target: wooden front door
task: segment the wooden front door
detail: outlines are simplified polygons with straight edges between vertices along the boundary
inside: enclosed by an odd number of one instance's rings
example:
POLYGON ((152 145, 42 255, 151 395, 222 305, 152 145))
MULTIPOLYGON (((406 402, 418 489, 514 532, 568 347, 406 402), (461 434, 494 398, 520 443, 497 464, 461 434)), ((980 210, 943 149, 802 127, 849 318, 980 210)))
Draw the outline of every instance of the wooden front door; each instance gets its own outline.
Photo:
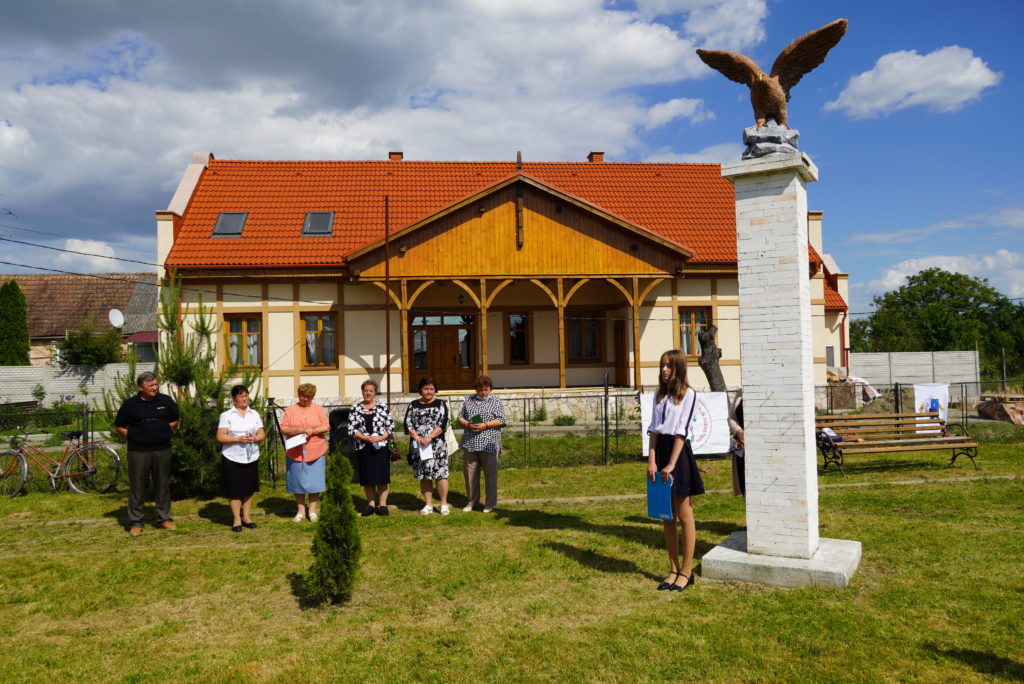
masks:
POLYGON ((414 376, 410 378, 410 390, 415 391, 420 376, 434 376, 440 390, 473 388, 476 374, 474 325, 460 316, 424 316, 413 319, 412 336, 414 347, 414 376))

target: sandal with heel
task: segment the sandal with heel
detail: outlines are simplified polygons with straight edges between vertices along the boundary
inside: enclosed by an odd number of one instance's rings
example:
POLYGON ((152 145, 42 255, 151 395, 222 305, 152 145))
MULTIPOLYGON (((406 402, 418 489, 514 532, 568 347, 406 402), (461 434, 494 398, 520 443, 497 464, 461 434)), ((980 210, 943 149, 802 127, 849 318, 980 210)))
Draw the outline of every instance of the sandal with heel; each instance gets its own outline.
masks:
POLYGON ((691 569, 691 574, 687 575, 682 573, 675 573, 679 577, 684 577, 688 580, 682 585, 672 583, 667 590, 672 591, 681 592, 688 587, 693 585, 695 581, 693 572, 691 569))
MULTIPOLYGON (((675 585, 671 582, 663 581, 657 586, 657 590, 660 591, 668 590, 675 585)), ((676 572, 672 570, 668 575, 680 575, 681 573, 676 572)))

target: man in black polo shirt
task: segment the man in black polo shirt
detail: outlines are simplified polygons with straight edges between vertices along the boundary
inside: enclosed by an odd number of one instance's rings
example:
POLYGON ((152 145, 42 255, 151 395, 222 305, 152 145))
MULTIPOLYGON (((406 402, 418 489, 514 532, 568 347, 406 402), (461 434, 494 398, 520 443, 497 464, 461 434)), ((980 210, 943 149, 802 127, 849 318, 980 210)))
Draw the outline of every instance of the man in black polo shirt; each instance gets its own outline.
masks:
POLYGON ((127 467, 130 485, 128 503, 129 535, 140 536, 143 530, 143 508, 147 481, 152 473, 157 513, 157 526, 169 530, 175 530, 176 526, 171 517, 171 504, 169 488, 171 453, 171 435, 179 420, 178 406, 170 396, 159 393, 157 377, 149 371, 140 374, 137 379, 138 394, 126 400, 119 409, 114 424, 119 435, 127 440, 127 467))

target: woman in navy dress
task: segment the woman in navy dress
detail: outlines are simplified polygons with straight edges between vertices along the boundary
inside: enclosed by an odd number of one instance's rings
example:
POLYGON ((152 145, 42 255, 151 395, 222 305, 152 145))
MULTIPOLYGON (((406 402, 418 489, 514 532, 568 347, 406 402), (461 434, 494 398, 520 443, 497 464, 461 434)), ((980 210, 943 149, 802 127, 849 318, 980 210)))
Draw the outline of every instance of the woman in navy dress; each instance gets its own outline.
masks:
POLYGON ((664 483, 671 478, 671 487, 673 520, 663 522, 665 540, 671 567, 669 575, 657 586, 658 590, 681 591, 694 583, 692 566, 695 547, 695 525, 690 497, 704 493, 704 486, 697 467, 688 436, 696 401, 696 392, 687 384, 687 367, 685 354, 679 350, 669 350, 662 355, 660 363, 659 388, 655 397, 651 425, 647 428, 650 437, 647 476, 652 481, 659 476, 664 483), (682 537, 682 561, 680 562, 679 535, 681 531, 682 537))

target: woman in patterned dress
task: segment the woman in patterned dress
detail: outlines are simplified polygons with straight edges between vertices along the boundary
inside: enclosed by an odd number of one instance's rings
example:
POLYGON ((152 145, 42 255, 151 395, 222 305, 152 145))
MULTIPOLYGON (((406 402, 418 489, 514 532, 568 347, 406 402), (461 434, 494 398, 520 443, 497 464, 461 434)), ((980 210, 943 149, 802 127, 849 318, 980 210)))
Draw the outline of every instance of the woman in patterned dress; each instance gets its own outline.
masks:
POLYGON ((433 513, 432 492, 432 483, 436 483, 438 494, 441 500, 440 515, 448 515, 450 511, 447 501, 449 469, 448 456, 445 441, 445 431, 448 425, 448 408, 444 401, 436 397, 437 385, 432 377, 423 377, 418 384, 420 398, 411 402, 406 412, 404 422, 407 433, 411 437, 409 458, 415 476, 420 482, 420 489, 426 503, 419 513, 424 516, 433 513))
POLYGON ((361 390, 363 399, 352 404, 348 424, 348 433, 360 445, 357 452, 358 462, 358 479, 364 490, 367 500, 367 506, 361 515, 367 517, 376 514, 382 516, 388 516, 387 500, 390 480, 390 452, 386 445, 394 430, 394 421, 386 404, 375 397, 379 388, 376 381, 369 379, 362 383, 361 390))
POLYGON ((462 511, 470 512, 479 502, 480 469, 484 472, 486 494, 483 511, 488 514, 495 509, 497 498, 498 456, 501 449, 501 430, 506 424, 506 414, 502 403, 498 397, 493 395, 493 383, 487 375, 481 375, 475 383, 476 394, 466 399, 456 421, 464 428, 461 446, 463 451, 464 473, 468 503, 462 511))

